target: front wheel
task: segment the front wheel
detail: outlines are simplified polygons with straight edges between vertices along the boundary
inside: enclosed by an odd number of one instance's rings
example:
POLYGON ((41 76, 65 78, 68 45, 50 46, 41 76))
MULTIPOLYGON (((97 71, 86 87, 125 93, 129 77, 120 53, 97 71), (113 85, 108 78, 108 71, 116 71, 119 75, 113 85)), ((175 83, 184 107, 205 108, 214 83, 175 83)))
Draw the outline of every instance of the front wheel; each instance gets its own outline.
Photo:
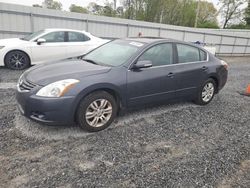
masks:
POLYGON ((6 66, 7 67, 14 70, 22 70, 28 68, 30 65, 30 60, 28 56, 28 55, 21 51, 15 50, 16 51, 12 51, 8 53, 7 54, 4 61, 6 66))
POLYGON ((100 131, 108 127, 113 121, 116 116, 117 112, 117 105, 116 101, 113 96, 108 93, 104 91, 99 91, 88 95, 82 100, 78 108, 76 116, 77 121, 80 127, 90 132, 95 132, 100 131))
POLYGON ((202 86, 199 90, 198 92, 197 99, 196 98, 195 102, 200 105, 205 105, 211 102, 215 94, 216 84, 214 80, 210 78, 210 79, 207 80, 202 86))

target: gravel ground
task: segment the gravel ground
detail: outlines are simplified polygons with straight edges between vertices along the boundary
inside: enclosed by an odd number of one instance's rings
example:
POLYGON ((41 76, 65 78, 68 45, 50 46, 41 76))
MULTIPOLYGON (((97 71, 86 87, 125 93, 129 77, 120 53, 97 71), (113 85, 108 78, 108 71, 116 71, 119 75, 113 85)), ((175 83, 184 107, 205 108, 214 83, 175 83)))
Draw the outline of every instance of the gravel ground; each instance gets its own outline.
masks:
POLYGON ((132 110, 119 118, 108 129, 98 133, 87 133, 74 126, 62 126, 54 127, 41 125, 28 120, 20 115, 16 108, 14 85, 21 72, 0 68, 0 177, 0 187, 130 187, 217 187, 221 188, 236 187, 250 187, 250 97, 241 96, 236 92, 243 91, 250 82, 250 58, 229 58, 228 60, 230 68, 228 84, 214 99, 209 105, 203 107, 187 102, 157 106, 143 109, 132 110))

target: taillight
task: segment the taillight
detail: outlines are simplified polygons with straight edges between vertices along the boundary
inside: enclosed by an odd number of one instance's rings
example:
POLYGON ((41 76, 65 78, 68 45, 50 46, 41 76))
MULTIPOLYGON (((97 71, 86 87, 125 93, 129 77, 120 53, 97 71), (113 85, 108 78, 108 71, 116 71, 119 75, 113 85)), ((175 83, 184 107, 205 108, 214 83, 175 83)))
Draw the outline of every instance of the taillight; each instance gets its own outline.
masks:
POLYGON ((227 71, 228 67, 228 64, 224 61, 222 60, 220 61, 223 66, 224 66, 227 71))

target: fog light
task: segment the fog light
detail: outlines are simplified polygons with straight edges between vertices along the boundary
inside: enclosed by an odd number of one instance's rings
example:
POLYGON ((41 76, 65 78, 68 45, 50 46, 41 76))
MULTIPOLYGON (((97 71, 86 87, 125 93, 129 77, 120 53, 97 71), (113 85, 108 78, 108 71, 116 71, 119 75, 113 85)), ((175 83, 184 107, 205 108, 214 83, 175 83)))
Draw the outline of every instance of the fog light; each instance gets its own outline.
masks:
POLYGON ((34 116, 36 118, 41 119, 45 119, 45 115, 39 112, 32 112, 32 116, 34 116))

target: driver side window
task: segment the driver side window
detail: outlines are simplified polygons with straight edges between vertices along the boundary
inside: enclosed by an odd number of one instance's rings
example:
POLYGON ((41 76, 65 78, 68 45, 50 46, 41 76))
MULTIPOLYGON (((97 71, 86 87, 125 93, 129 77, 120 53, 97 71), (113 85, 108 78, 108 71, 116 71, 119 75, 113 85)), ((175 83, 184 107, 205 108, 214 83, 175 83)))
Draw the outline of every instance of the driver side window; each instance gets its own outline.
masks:
POLYGON ((152 66, 161 66, 166 65, 173 64, 173 52, 172 43, 165 43, 161 44, 158 44, 152 47, 145 52, 143 54, 139 59, 138 61, 141 61, 148 60, 152 62, 152 66))
POLYGON ((49 33, 41 37, 42 39, 43 37, 46 41, 47 42, 65 42, 65 32, 61 31, 59 32, 55 32, 49 33))

